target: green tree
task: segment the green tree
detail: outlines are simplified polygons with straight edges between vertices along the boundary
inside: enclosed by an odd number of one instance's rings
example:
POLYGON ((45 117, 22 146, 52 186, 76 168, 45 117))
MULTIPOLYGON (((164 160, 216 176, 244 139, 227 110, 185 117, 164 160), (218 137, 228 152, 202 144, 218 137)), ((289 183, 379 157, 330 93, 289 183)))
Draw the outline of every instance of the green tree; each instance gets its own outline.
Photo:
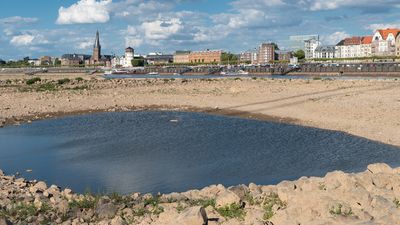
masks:
POLYGON ((133 67, 143 67, 145 63, 144 59, 140 58, 136 58, 132 60, 131 63, 133 67))
POLYGON ((275 49, 276 50, 280 50, 278 44, 273 42, 270 44, 273 45, 275 49))
POLYGON ((294 55, 299 59, 304 59, 305 57, 305 52, 304 51, 300 49, 301 50, 297 50, 294 55))
POLYGON ((238 59, 238 56, 229 52, 230 53, 222 53, 221 58, 222 65, 223 64, 227 64, 229 62, 230 64, 234 64, 237 63, 238 59))

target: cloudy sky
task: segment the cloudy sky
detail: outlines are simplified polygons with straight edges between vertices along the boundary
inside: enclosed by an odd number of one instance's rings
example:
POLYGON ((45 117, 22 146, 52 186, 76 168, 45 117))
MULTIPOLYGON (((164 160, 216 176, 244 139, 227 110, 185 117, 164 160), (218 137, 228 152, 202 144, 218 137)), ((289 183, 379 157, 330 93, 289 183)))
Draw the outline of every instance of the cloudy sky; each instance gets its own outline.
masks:
POLYGON ((325 44, 334 44, 346 36, 371 34, 376 28, 400 27, 400 0, 233 0, 40 0, 36 1, 16 0, 2 0, 2 9, 0 13, 0 59, 16 59, 24 56, 37 57, 44 55, 59 56, 64 53, 90 53, 94 41, 95 31, 100 30, 103 54, 122 54, 125 47, 129 46, 134 47, 137 53, 143 54, 156 51, 171 53, 177 50, 223 49, 228 51, 237 52, 254 49, 260 42, 275 41, 283 48, 289 46, 289 35, 319 34, 325 44))

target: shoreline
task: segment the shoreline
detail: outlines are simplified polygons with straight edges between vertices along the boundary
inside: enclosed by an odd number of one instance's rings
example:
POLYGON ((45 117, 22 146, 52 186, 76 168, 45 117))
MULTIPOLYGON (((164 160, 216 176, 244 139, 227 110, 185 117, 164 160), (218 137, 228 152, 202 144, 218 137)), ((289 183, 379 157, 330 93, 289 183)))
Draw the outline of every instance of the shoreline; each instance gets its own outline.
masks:
POLYGON ((115 193, 96 195, 91 193, 77 194, 70 189, 47 184, 41 181, 29 181, 17 176, 7 176, 0 169, 0 224, 50 223, 65 224, 99 224, 124 225, 128 224, 153 225, 173 225, 177 224, 194 225, 229 225, 272 224, 276 225, 293 224, 358 224, 362 223, 385 224, 398 224, 400 216, 400 168, 392 168, 385 164, 373 164, 368 166, 367 170, 359 173, 345 173, 338 171, 328 173, 323 177, 303 177, 294 181, 283 181, 276 185, 258 185, 254 184, 225 187, 221 185, 212 185, 199 190, 191 190, 180 193, 158 194, 158 195, 134 193, 127 195, 122 195, 115 193))

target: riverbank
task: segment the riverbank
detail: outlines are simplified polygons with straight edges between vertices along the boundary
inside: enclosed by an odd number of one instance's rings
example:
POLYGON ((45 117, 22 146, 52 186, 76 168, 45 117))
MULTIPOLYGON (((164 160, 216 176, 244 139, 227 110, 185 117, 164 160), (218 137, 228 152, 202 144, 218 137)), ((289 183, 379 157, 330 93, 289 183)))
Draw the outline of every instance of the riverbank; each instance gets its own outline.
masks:
POLYGON ((42 76, 41 80, 28 85, 27 81, 33 77, 22 76, 4 77, 0 76, 0 125, 14 124, 58 116, 95 112, 114 111, 124 111, 154 109, 161 109, 205 112, 259 119, 273 120, 326 129, 342 131, 359 136, 389 144, 400 146, 400 120, 398 116, 400 109, 400 81, 395 79, 372 80, 336 80, 328 79, 300 80, 261 78, 187 79, 122 79, 106 80, 100 77, 78 76, 65 75, 61 76, 42 76))
POLYGON ((193 190, 182 193, 176 193, 157 195, 134 193, 124 196, 114 193, 105 195, 81 194, 76 194, 68 188, 63 189, 55 185, 50 186, 44 182, 39 181, 28 181, 23 178, 5 175, 0 169, 0 224, 67 224, 109 224, 113 225, 134 224, 159 224, 168 225, 183 224, 187 225, 218 224, 234 225, 291 224, 400 224, 400 168, 394 169, 385 164, 375 164, 369 166, 365 172, 354 174, 347 174, 339 171, 328 173, 324 178, 310 177, 304 177, 296 181, 285 181, 273 186, 262 186, 254 184, 237 186, 226 188, 221 185, 213 185, 200 190, 193 190))

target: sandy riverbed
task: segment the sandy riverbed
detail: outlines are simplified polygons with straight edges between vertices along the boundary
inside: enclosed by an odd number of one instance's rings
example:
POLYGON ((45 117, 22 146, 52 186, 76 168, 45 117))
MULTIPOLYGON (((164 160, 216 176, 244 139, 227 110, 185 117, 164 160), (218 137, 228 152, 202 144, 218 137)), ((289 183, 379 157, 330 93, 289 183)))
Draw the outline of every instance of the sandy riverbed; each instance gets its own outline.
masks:
POLYGON ((20 76, 0 76, 0 119, 11 121, 39 119, 45 115, 51 116, 81 112, 154 108, 160 108, 190 110, 204 110, 210 112, 265 119, 283 120, 289 122, 309 126, 327 129, 344 131, 352 134, 394 145, 400 145, 400 81, 395 79, 377 80, 301 80, 253 79, 249 78, 235 79, 231 78, 223 79, 209 79, 193 80, 145 79, 105 80, 99 77, 80 76, 86 80, 77 82, 75 79, 78 75, 64 75, 58 76, 48 75, 42 76, 42 84, 53 81, 57 91, 37 91, 40 84, 26 85, 23 80, 31 77, 19 75, 20 76), (67 84, 58 85, 56 80, 67 77, 73 81, 67 84))

